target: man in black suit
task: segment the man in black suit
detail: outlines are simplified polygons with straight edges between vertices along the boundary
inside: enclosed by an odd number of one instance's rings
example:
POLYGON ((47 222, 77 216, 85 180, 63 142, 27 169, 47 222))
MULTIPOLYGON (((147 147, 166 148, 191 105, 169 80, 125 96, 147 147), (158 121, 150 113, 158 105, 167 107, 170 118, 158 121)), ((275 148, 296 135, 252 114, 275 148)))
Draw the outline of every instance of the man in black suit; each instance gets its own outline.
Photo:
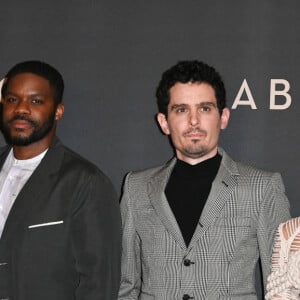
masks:
POLYGON ((120 234, 121 227, 117 197, 110 181, 98 168, 63 145, 55 135, 57 122, 62 118, 64 111, 62 100, 64 85, 62 77, 58 71, 46 63, 35 61, 27 61, 18 64, 11 69, 5 77, 1 93, 2 118, 1 129, 8 145, 0 151, 0 299, 21 300, 97 300, 116 300, 119 286, 120 234))

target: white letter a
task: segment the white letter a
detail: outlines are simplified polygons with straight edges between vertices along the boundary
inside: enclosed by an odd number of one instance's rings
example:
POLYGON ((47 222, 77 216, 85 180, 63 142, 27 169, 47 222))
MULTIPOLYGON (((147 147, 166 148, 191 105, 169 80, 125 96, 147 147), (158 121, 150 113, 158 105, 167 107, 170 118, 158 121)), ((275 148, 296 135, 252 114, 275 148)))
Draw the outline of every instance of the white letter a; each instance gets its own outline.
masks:
POLYGON ((251 106, 251 109, 257 109, 251 92, 247 82, 245 78, 236 97, 232 106, 232 109, 236 109, 238 105, 247 105, 251 106), (242 96, 244 92, 245 92, 248 98, 249 99, 243 100, 241 98, 242 96))

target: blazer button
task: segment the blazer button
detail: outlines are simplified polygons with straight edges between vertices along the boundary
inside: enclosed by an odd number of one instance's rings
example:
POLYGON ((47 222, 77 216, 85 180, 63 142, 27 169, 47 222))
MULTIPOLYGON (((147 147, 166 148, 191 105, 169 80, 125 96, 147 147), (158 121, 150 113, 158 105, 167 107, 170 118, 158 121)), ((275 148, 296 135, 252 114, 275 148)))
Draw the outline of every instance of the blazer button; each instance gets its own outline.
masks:
POLYGON ((189 294, 184 294, 182 299, 185 300, 193 299, 195 298, 188 295, 189 294))
MULTIPOLYGON (((191 261, 188 259, 184 259, 184 266, 190 266, 191 265, 191 261)), ((187 299, 189 299, 188 297, 187 299)))

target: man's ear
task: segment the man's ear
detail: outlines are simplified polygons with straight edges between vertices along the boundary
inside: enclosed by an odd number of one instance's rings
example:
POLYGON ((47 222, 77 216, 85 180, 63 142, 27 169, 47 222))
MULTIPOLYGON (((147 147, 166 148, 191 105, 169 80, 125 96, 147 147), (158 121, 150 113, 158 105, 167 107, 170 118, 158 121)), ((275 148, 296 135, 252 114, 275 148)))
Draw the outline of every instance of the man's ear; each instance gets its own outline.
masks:
POLYGON ((230 116, 230 112, 229 108, 225 107, 222 112, 221 117, 221 129, 225 129, 228 125, 230 116))
POLYGON ((60 120, 63 116, 64 112, 64 105, 61 103, 60 102, 57 106, 55 115, 55 119, 56 121, 60 120))
POLYGON ((170 132, 167 119, 165 115, 166 114, 160 113, 158 113, 157 116, 157 120, 160 126, 160 127, 164 134, 169 135, 170 133, 170 132))

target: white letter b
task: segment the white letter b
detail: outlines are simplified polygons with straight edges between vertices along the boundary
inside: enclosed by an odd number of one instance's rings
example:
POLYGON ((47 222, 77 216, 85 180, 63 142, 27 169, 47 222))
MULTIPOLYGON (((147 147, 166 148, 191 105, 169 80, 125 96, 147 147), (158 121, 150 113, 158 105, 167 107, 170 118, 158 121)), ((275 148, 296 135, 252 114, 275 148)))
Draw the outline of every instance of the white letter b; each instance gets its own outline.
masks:
POLYGON ((271 79, 270 88, 270 109, 273 110, 283 110, 288 108, 291 104, 292 99, 291 98, 290 94, 286 93, 289 91, 290 87, 290 85, 288 81, 283 79, 271 79), (281 104, 276 104, 275 102, 276 96, 281 96, 285 98, 285 103, 281 104), (280 90, 276 90, 276 85, 282 85, 284 89, 280 90))

